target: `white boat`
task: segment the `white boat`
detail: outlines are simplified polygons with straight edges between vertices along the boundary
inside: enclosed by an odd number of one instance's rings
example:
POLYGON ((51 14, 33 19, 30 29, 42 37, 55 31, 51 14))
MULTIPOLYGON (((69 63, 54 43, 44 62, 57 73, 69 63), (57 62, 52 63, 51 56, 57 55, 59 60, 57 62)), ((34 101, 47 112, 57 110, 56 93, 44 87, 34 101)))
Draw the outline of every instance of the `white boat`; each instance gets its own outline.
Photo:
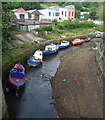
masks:
POLYGON ((38 50, 37 50, 34 54, 27 62, 29 66, 31 66, 35 67, 39 65, 39 64, 43 62, 43 58, 42 51, 38 50))
POLYGON ((68 47, 70 44, 68 41, 62 41, 60 45, 59 44, 59 49, 68 47))
POLYGON ((43 55, 47 55, 52 54, 58 52, 59 46, 52 43, 52 44, 46 46, 44 51, 42 53, 43 55))

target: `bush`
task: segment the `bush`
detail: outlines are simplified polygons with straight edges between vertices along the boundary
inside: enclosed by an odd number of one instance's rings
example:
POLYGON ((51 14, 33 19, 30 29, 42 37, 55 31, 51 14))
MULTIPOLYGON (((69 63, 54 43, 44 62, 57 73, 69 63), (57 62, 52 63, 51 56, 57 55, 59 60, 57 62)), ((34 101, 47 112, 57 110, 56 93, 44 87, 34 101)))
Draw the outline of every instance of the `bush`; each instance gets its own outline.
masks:
POLYGON ((42 27, 42 30, 45 31, 52 31, 52 26, 50 25, 48 26, 46 26, 42 27))
POLYGON ((58 19, 55 19, 51 21, 55 23, 56 26, 59 22, 56 20, 58 19))
POLYGON ((42 28, 36 28, 38 29, 34 29, 34 30, 40 32, 38 31, 42 31, 42 28))
POLYGON ((78 22, 76 21, 72 22, 68 20, 66 20, 66 22, 65 20, 63 24, 65 29, 72 29, 81 28, 85 28, 94 27, 96 25, 94 23, 84 22, 78 22))
POLYGON ((59 24, 58 26, 57 24, 57 28, 63 30, 63 26, 59 24))

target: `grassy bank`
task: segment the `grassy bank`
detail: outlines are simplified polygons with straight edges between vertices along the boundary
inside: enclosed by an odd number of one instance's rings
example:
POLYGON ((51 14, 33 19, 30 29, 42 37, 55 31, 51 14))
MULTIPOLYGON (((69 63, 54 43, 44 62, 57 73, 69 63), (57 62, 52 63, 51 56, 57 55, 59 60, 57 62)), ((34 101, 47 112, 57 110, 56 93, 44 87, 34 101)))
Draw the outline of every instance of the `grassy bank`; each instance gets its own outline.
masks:
POLYGON ((55 29, 54 31, 50 32, 46 35, 41 36, 45 39, 51 40, 54 39, 62 39, 64 38, 60 36, 63 35, 67 38, 80 36, 87 35, 87 34, 95 31, 94 28, 78 28, 76 29, 70 30, 64 29, 66 30, 61 30, 55 29))

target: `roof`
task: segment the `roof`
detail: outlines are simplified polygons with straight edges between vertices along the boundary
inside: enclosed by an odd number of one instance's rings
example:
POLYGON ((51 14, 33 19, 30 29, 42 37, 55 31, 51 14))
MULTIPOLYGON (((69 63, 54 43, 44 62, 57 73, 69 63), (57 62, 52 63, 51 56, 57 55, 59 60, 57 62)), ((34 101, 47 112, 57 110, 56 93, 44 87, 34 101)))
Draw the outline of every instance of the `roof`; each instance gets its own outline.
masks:
POLYGON ((49 23, 53 23, 53 22, 46 20, 41 20, 40 23, 45 23, 45 24, 49 23))
POLYGON ((45 24, 50 23, 54 23, 52 21, 44 20, 38 21, 40 20, 27 20, 30 22, 35 22, 35 24, 40 24, 40 23, 44 24, 45 22, 45 24))
POLYGON ((22 8, 17 9, 11 10, 11 11, 19 13, 29 13, 27 11, 22 8))
POLYGON ((23 25, 33 25, 33 23, 25 22, 17 22, 18 24, 23 25))
POLYGON ((37 15, 43 15, 36 9, 32 10, 27 10, 28 13, 31 13, 37 15))
POLYGON ((73 5, 70 5, 63 7, 69 10, 74 10, 75 8, 75 6, 73 5))
POLYGON ((54 6, 47 8, 50 9, 57 10, 58 11, 59 10, 59 6, 54 6))

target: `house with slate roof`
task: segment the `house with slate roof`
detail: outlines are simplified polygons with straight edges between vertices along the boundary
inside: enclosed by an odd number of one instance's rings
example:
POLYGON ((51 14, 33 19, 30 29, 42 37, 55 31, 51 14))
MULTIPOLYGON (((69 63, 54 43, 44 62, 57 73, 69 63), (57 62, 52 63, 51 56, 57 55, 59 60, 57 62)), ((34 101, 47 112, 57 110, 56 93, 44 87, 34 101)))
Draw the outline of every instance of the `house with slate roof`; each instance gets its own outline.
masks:
POLYGON ((20 20, 24 19, 28 19, 28 12, 22 8, 18 8, 20 9, 11 10, 15 15, 16 19, 20 19, 20 20))
POLYGON ((27 10, 27 12, 31 14, 31 19, 35 19, 36 16, 36 20, 41 20, 41 17, 39 16, 43 15, 36 9, 32 10, 27 10))

